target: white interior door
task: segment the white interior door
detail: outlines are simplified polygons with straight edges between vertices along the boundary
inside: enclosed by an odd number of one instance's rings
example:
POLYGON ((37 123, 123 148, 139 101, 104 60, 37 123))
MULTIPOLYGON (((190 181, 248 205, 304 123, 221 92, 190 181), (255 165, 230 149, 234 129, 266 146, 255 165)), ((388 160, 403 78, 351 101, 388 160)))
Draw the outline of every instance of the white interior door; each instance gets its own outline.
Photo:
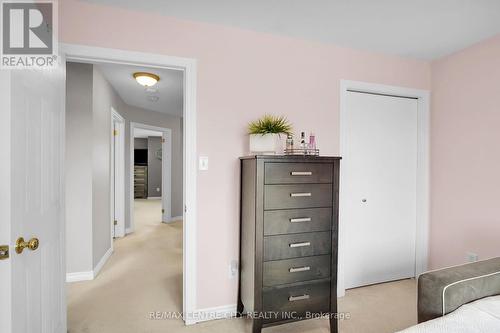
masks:
POLYGON ((171 206, 171 193, 172 195, 171 186, 171 158, 172 154, 171 137, 171 131, 165 131, 162 135, 162 198, 161 196, 162 204, 162 222, 170 222, 172 217, 171 206))
POLYGON ((125 169, 125 157, 124 153, 125 147, 125 123, 124 118, 119 115, 113 108, 112 110, 112 128, 111 151, 111 202, 113 206, 110 211, 113 213, 112 222, 112 233, 113 237, 125 237, 125 169))
POLYGON ((355 92, 348 92, 346 104, 347 110, 347 150, 344 157, 342 170, 345 174, 343 186, 345 203, 342 222, 345 229, 345 287, 349 288, 411 277, 415 277, 416 207, 417 154, 417 114, 418 108, 416 99, 387 96, 355 92))
POLYGON ((7 236, 10 248, 10 258, 0 261, 2 273, 0 280, 2 287, 0 310, 5 315, 0 322, 0 331, 20 333, 59 333, 66 332, 66 317, 64 280, 65 274, 64 251, 63 153, 64 143, 65 77, 63 66, 56 69, 32 70, 14 70, 7 74, 2 74, 3 88, 9 89, 2 92, 2 98, 8 99, 10 103, 2 112, 2 119, 10 118, 8 133, 8 147, 1 147, 9 150, 2 157, 3 170, 9 170, 1 176, 8 181, 2 183, 2 210, 7 209, 1 216, 9 218, 0 222, 3 224, 2 230, 10 230, 7 236), (15 253, 16 242, 21 236, 27 241, 36 237, 39 241, 38 248, 33 250, 25 248, 22 253, 15 253))

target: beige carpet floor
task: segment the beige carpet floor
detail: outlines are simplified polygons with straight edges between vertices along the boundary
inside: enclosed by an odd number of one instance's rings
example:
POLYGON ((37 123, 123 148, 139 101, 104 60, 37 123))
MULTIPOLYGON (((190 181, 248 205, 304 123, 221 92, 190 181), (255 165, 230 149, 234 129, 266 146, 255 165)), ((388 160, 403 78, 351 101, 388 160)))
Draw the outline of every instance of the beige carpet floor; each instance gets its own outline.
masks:
MULTIPOLYGON (((181 319, 149 320, 149 313, 155 311, 182 311, 182 223, 161 224, 161 204, 159 200, 136 200, 135 205, 135 215, 136 229, 135 233, 114 241, 114 253, 95 280, 68 284, 68 329, 70 333, 149 333, 204 332, 211 333, 240 332, 251 332, 251 322, 246 318, 215 320, 185 327, 181 319)), ((339 323, 341 333, 389 333, 408 327, 416 323, 416 282, 411 279, 348 290, 345 297, 339 299, 339 311, 349 313, 349 318, 339 323)), ((264 329, 263 333, 328 333, 328 320, 310 320, 264 329)))

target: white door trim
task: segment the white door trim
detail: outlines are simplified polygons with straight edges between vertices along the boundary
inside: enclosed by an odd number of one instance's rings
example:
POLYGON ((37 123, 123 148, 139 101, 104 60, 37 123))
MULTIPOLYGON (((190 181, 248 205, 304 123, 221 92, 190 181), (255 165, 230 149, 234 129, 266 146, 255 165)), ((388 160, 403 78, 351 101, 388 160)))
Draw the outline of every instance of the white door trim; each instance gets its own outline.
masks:
MULTIPOLYGON (((396 96, 417 98, 418 103, 417 156, 417 202, 416 253, 416 264, 415 271, 417 276, 426 271, 428 264, 429 218, 429 205, 430 195, 429 188, 430 132, 430 91, 385 85, 355 81, 341 80, 340 85, 340 153, 343 158, 347 160, 347 123, 346 118, 347 114, 346 103, 348 91, 355 91, 396 96)), ((340 180, 339 225, 338 293, 338 297, 345 296, 344 266, 345 230, 342 219, 344 190, 342 189, 346 186, 346 180, 341 165, 340 180)))
POLYGON ((184 160, 183 190, 184 200, 183 235, 183 311, 186 324, 192 324, 197 321, 194 315, 196 311, 197 293, 196 283, 197 279, 196 260, 197 236, 197 217, 196 213, 197 205, 196 201, 197 195, 197 174, 196 127, 197 63, 195 59, 175 57, 157 54, 146 53, 62 43, 60 47, 61 52, 66 55, 67 60, 87 62, 97 61, 98 62, 117 63, 151 67, 176 69, 184 71, 184 106, 183 115, 184 129, 183 133, 184 150, 183 154, 184 160))
MULTIPOLYGON (((12 130, 11 123, 11 71, 0 70, 0 108, 3 112, 0 112, 0 150, 5 157, 0 164, 0 182, 2 185, 0 188, 0 245, 11 245, 11 189, 12 184, 11 175, 11 134, 12 130)), ((0 332, 11 332, 12 322, 12 269, 11 260, 9 259, 0 261, 0 293, 3 297, 0 297, 0 332)), ((14 248, 10 246, 9 250, 11 259, 15 251, 14 248)))
POLYGON ((111 249, 113 249, 113 238, 121 237, 125 237, 125 169, 125 119, 111 106, 111 131, 112 135, 111 146, 111 208, 111 249), (114 191, 118 188, 119 197, 116 199, 114 191), (115 130, 114 124, 116 123, 118 127, 116 135, 112 132, 115 130), (113 221, 117 217, 117 227, 114 228, 113 221), (115 164, 114 155, 120 163, 115 164))
POLYGON ((130 200, 129 205, 130 213, 130 228, 129 232, 133 232, 135 229, 134 214, 134 146, 135 148, 134 139, 134 129, 138 128, 151 130, 161 132, 163 138, 165 138, 164 142, 162 142, 162 146, 163 156, 167 156, 167 158, 162 158, 162 193, 161 198, 164 211, 162 215, 162 221, 167 223, 172 221, 172 216, 171 204, 172 200, 172 129, 160 127, 134 122, 130 122, 130 154, 129 152, 130 160, 129 159, 130 167, 130 200))

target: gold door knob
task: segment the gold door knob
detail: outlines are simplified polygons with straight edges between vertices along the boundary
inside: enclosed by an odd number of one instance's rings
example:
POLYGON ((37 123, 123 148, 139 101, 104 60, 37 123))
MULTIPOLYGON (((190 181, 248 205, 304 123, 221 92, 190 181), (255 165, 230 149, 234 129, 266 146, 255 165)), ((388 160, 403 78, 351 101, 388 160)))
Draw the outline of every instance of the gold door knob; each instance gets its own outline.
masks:
POLYGON ((35 251, 39 246, 39 241, 37 238, 33 238, 26 242, 23 237, 19 237, 16 242, 16 246, 15 249, 16 253, 21 254, 26 247, 32 251, 35 251))

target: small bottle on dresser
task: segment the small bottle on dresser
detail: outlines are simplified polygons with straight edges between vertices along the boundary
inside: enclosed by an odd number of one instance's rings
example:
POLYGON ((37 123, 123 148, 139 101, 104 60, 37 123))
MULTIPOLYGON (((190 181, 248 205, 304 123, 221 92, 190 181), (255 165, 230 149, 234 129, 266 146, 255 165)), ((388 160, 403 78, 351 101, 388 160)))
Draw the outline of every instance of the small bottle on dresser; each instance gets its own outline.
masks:
POLYGON ((316 148, 316 143, 315 136, 313 132, 311 132, 309 137, 309 141, 308 148, 312 150, 315 150, 316 148))
POLYGON ((305 141, 305 132, 301 132, 300 147, 302 149, 306 149, 307 147, 305 141))
POLYGON ((292 134, 288 134, 286 142, 286 150, 289 151, 293 150, 293 138, 292 134))

